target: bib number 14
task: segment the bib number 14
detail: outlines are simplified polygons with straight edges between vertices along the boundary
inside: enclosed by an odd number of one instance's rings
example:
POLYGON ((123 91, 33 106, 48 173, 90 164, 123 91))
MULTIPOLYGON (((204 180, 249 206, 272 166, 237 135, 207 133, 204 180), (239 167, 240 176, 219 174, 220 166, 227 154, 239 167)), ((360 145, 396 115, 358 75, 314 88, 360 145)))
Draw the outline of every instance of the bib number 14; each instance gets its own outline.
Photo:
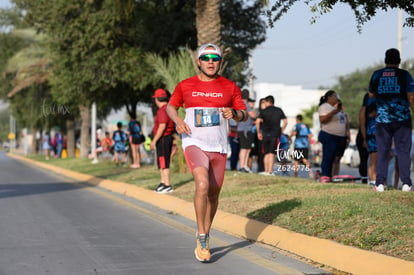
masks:
POLYGON ((214 108, 212 109, 196 109, 194 110, 194 114, 195 122, 194 120, 195 127, 207 127, 216 126, 220 125, 219 108, 214 108))

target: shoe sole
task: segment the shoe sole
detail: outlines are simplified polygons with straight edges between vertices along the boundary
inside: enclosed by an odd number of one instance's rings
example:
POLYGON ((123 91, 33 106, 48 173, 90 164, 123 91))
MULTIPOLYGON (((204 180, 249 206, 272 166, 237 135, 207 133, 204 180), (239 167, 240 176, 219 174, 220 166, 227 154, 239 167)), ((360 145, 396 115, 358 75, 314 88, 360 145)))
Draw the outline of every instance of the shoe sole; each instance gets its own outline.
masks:
POLYGON ((169 190, 165 190, 155 191, 157 193, 161 194, 165 194, 170 193, 174 191, 173 189, 169 190))
POLYGON ((211 258, 207 259, 202 259, 198 257, 197 252, 197 247, 194 251, 195 256, 197 260, 203 263, 205 263, 209 262, 211 258))

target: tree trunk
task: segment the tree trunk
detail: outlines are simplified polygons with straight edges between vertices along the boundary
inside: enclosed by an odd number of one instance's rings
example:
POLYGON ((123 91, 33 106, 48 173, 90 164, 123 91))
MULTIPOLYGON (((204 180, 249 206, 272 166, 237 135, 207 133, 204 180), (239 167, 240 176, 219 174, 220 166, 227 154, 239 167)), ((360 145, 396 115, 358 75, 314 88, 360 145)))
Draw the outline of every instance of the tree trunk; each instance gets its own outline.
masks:
POLYGON ((66 124, 67 134, 66 132, 67 140, 67 149, 68 157, 74 157, 75 155, 75 142, 76 144, 75 137, 75 123, 73 119, 68 119, 67 121, 66 119, 66 124))
POLYGON ((37 128, 34 127, 31 129, 32 133, 32 139, 31 144, 30 155, 36 155, 38 150, 38 141, 36 137, 37 132, 37 128))
POLYGON ((207 43, 213 43, 219 45, 221 44, 221 29, 220 6, 220 0, 196 0, 196 23, 198 46, 207 43))
POLYGON ((90 135, 91 119, 90 106, 80 105, 79 108, 80 110, 81 124, 80 149, 80 158, 84 158, 88 157, 88 155, 90 148, 90 143, 91 139, 90 135))

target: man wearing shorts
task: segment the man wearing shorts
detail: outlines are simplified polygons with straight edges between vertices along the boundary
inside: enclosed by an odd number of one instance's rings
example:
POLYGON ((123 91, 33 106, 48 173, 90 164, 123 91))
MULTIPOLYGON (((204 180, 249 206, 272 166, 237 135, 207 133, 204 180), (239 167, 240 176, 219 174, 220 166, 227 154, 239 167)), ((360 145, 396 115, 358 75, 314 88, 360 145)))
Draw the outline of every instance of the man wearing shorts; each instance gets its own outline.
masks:
POLYGON ((220 48, 213 44, 205 44, 199 47, 197 64, 200 70, 199 74, 182 81, 177 85, 167 106, 167 113, 176 125, 176 130, 182 137, 182 144, 186 161, 192 172, 195 182, 194 204, 197 224, 197 245, 195 251, 195 257, 202 262, 210 262, 209 236, 210 230, 218 205, 219 194, 224 180, 224 173, 226 165, 228 142, 228 120, 233 118, 237 121, 245 121, 247 117, 246 108, 241 96, 241 92, 235 83, 223 77, 218 74, 222 61, 220 48), (185 106, 186 114, 184 120, 178 116, 178 108, 185 106))
POLYGON ((255 122, 256 124, 257 135, 259 140, 262 141, 262 151, 264 154, 264 165, 265 171, 259 174, 266 175, 273 175, 273 170, 274 160, 280 135, 283 133, 287 125, 287 118, 282 109, 278 107, 274 106, 274 97, 270 95, 264 99, 264 109, 260 111, 258 117, 255 122), (281 127, 281 121, 283 125, 281 127))
POLYGON ((172 150, 173 142, 174 124, 167 114, 166 110, 168 101, 168 95, 166 91, 162 89, 157 89, 153 96, 155 103, 158 108, 156 115, 154 119, 154 125, 153 134, 154 136, 150 145, 151 150, 156 149, 157 159, 157 164, 160 171, 161 180, 159 185, 155 190, 155 192, 160 193, 169 193, 173 191, 173 189, 170 183, 170 159, 172 150))

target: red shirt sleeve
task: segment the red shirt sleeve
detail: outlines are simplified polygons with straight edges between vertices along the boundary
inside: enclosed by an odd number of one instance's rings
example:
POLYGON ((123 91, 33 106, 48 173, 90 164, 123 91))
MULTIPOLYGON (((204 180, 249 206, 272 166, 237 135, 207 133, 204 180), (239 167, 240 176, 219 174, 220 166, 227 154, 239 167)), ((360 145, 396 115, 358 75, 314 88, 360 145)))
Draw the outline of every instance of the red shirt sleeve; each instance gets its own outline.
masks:
POLYGON ((236 85, 234 84, 233 100, 233 103, 232 108, 238 110, 246 110, 246 106, 242 98, 242 96, 240 88, 236 85))
POLYGON ((180 107, 184 106, 183 105, 183 94, 181 81, 175 88, 173 93, 169 101, 169 104, 173 106, 180 107))

